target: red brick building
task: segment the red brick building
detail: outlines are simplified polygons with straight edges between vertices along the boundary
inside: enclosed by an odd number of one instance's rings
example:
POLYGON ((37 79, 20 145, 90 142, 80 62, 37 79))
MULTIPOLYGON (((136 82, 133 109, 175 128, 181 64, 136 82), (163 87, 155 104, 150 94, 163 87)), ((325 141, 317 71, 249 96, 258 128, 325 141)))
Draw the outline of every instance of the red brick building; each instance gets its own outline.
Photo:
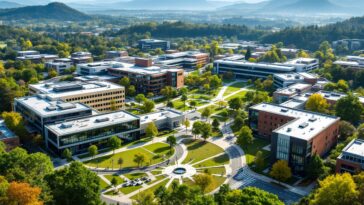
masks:
POLYGON ((312 155, 317 154, 321 156, 329 152, 336 143, 339 135, 339 118, 332 116, 307 111, 288 108, 278 105, 263 103, 252 107, 251 106, 249 113, 249 124, 256 136, 264 138, 271 141, 272 160, 286 160, 295 173, 299 173, 304 172, 304 167, 309 161, 312 155))
POLYGON ((336 172, 339 173, 348 172, 352 174, 355 174, 361 171, 364 171, 364 140, 357 139, 352 141, 345 147, 340 155, 337 159, 336 164, 336 172))

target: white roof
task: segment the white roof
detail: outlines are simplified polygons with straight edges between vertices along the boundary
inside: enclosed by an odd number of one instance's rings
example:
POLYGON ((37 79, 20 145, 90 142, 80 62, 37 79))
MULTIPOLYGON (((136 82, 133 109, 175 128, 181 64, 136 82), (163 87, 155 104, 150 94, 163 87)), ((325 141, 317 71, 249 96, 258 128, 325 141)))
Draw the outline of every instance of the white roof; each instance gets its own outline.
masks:
POLYGON ((93 81, 87 82, 75 81, 69 82, 66 81, 62 82, 54 82, 46 83, 32 84, 28 86, 33 90, 37 91, 37 93, 45 94, 47 97, 53 100, 59 99, 63 97, 73 96, 76 95, 101 92, 106 91, 119 89, 123 89, 123 86, 118 85, 110 82, 104 81, 93 81), (61 89, 67 87, 65 86, 69 87, 72 86, 77 87, 79 88, 71 91, 57 91, 57 89, 61 89))
POLYGON ((343 152, 349 154, 356 155, 362 157, 364 157, 364 140, 363 140, 358 139, 354 140, 348 145, 344 148, 343 152))
POLYGON ((359 62, 353 61, 343 61, 337 60, 339 61, 335 61, 334 64, 338 65, 347 66, 351 66, 360 68, 364 68, 364 64, 360 64, 359 62))
POLYGON ((317 63, 318 60, 314 58, 298 58, 291 60, 284 63, 284 64, 297 65, 305 65, 310 64, 317 63))
POLYGON ((252 109, 263 111, 279 115, 281 115, 293 118, 291 121, 274 130, 274 132, 280 134, 300 139, 307 140, 311 139, 324 130, 340 119, 337 117, 301 110, 284 107, 280 105, 277 105, 265 103, 261 103, 252 107, 252 109))
POLYGON ((160 111, 144 115, 140 115, 140 123, 143 124, 147 124, 151 122, 162 120, 167 118, 171 118, 182 117, 183 115, 183 113, 177 111, 171 110, 162 110, 164 111, 160 111))
POLYGON ((143 42, 147 42, 149 43, 158 42, 168 42, 164 40, 152 39, 143 39, 139 41, 143 42))
POLYGON ((84 131, 91 130, 108 126, 115 125, 139 119, 138 117, 128 113, 124 111, 119 111, 117 112, 90 116, 88 117, 84 117, 76 120, 66 121, 64 122, 46 126, 51 131, 59 136, 82 132, 84 131))
POLYGON ((304 80, 303 76, 302 76, 298 73, 284 73, 280 74, 274 74, 274 78, 278 78, 285 81, 302 81, 304 80))
POLYGON ((31 110, 38 115, 42 117, 58 116, 59 115, 70 113, 74 113, 88 110, 92 109, 87 106, 83 104, 79 103, 69 103, 61 101, 53 101, 46 98, 46 96, 42 95, 37 95, 39 96, 35 96, 19 98, 15 99, 17 103, 21 104, 31 110))
POLYGON ((302 106, 304 105, 302 104, 306 103, 298 100, 292 99, 290 100, 289 100, 285 102, 280 104, 282 106, 289 108, 298 108, 302 106))
POLYGON ((297 84, 294 84, 286 88, 278 90, 274 93, 276 93, 284 95, 292 95, 298 93, 298 90, 303 90, 308 89, 313 86, 309 85, 311 84, 299 83, 295 83, 297 84))
POLYGON ((182 69, 164 68, 158 66, 142 67, 133 64, 121 62, 119 63, 119 67, 114 67, 109 69, 116 70, 118 70, 126 72, 139 74, 148 75, 160 74, 165 73, 169 71, 173 72, 182 71, 182 69))
POLYGON ((257 63, 249 62, 244 60, 240 61, 236 61, 228 59, 223 59, 219 60, 216 60, 215 63, 218 63, 236 66, 246 66, 254 68, 254 67, 257 68, 258 67, 264 69, 271 69, 279 71, 283 71, 287 72, 292 71, 292 73, 295 69, 295 67, 291 66, 281 65, 275 64, 257 63))

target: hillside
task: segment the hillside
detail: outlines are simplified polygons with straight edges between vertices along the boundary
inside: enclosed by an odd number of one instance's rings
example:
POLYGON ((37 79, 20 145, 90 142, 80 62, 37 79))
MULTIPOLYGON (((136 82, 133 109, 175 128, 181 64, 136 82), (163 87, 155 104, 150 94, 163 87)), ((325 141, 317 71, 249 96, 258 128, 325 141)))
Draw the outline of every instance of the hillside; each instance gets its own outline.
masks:
POLYGON ((8 9, 4 9, 0 10, 0 19, 12 20, 25 19, 47 19, 65 21, 81 21, 90 19, 91 17, 74 9, 69 7, 62 3, 51 3, 44 6, 29 6, 18 8, 8 9))
POLYGON ((16 8, 20 7, 24 6, 22 5, 14 2, 6 1, 0 1, 0 9, 16 8))
POLYGON ((300 12, 309 13, 329 13, 342 12, 343 8, 330 2, 329 0, 299 0, 299 1, 286 5, 277 8, 278 13, 279 12, 294 13, 300 12))
POLYGON ((206 0, 185 0, 181 1, 161 0, 131 0, 133 1, 125 2, 121 2, 117 5, 125 9, 134 9, 138 10, 142 9, 155 10, 191 10, 210 9, 215 6, 214 5, 206 0))
POLYGON ((326 41, 333 41, 346 38, 358 38, 362 39, 364 36, 364 17, 356 17, 345 21, 336 23, 321 27, 317 26, 311 26, 295 28, 288 28, 279 32, 273 33, 265 36, 260 40, 264 43, 271 43, 282 42, 286 45, 294 45, 299 48, 312 50, 316 50, 321 42, 326 41))

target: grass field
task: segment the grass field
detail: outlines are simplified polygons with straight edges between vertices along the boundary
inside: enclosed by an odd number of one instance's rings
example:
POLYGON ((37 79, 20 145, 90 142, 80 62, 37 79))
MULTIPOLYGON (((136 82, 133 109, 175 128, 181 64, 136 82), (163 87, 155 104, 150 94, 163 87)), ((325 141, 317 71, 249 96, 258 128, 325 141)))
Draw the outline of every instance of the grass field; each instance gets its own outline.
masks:
POLYGON ((229 86, 224 93, 223 96, 226 96, 235 92, 239 90, 247 85, 245 82, 239 82, 235 83, 229 86))
POLYGON ((117 182, 118 185, 123 183, 124 181, 120 176, 110 175, 104 175, 105 179, 106 177, 111 183, 112 178, 115 178, 116 179, 118 183, 117 182))
POLYGON ((201 172, 209 171, 208 172, 208 173, 213 174, 224 175, 226 174, 226 170, 225 167, 213 167, 209 168, 203 168, 198 170, 201 172))
POLYGON ((143 191, 131 197, 131 199, 135 199, 134 200, 138 198, 140 193, 143 193, 148 192, 155 193, 153 192, 159 188, 159 187, 164 186, 168 183, 169 179, 165 179, 167 180, 163 180, 158 183, 155 185, 151 187, 150 188, 143 191))
POLYGON ((208 142, 197 140, 185 140, 184 143, 186 144, 188 152, 188 154, 186 158, 183 162, 183 163, 187 163, 192 160, 194 161, 192 162, 198 162, 202 160, 224 152, 224 150, 216 145, 213 144, 208 142))
POLYGON ((173 152, 173 149, 170 149, 170 146, 168 144, 164 143, 153 143, 155 144, 148 145, 144 147, 146 149, 154 153, 162 156, 163 155, 167 155, 165 156, 169 155, 170 157, 171 153, 169 152, 173 152))
POLYGON ((129 179, 129 180, 133 180, 139 178, 141 178, 147 176, 147 174, 145 173, 130 173, 132 174, 128 174, 122 175, 125 177, 129 179))
POLYGON ((120 191, 124 194, 128 194, 137 190, 141 188, 141 186, 131 186, 127 187, 123 187, 118 190, 120 191))
MULTIPOLYGON (((145 162, 141 165, 143 166, 148 165, 155 164, 159 163, 163 161, 163 157, 157 157, 148 151, 142 148, 135 148, 137 149, 133 149, 126 151, 97 158, 85 162, 86 165, 94 167, 105 168, 112 168, 117 169, 120 165, 116 164, 120 158, 124 161, 121 165, 122 168, 133 168, 138 166, 138 165, 134 160, 134 156, 137 154, 143 154, 145 157, 145 162)), ((171 151, 169 157, 173 154, 174 150, 171 151)), ((151 147, 153 148, 152 143, 151 147)), ((155 145, 158 146, 160 145, 155 145)))
POLYGON ((229 163, 229 158, 228 154, 225 154, 218 156, 208 160, 202 162, 194 165, 194 167, 198 168, 199 167, 204 167, 217 166, 224 165, 229 163))
MULTIPOLYGON (((246 159, 249 166, 255 165, 254 164, 255 160, 255 156, 258 151, 262 151, 264 157, 268 157, 270 154, 270 152, 262 149, 264 147, 270 144, 268 141, 257 138, 255 138, 253 144, 246 146, 243 147, 243 149, 246 155, 246 159)), ((268 164, 268 160, 265 160, 265 163, 268 164)))
POLYGON ((247 92, 248 91, 242 90, 244 91, 241 91, 225 99, 225 101, 231 101, 229 100, 233 99, 237 97, 241 97, 240 98, 244 97, 247 92))
POLYGON ((100 186, 102 190, 106 189, 110 187, 103 179, 99 178, 100 180, 100 186))

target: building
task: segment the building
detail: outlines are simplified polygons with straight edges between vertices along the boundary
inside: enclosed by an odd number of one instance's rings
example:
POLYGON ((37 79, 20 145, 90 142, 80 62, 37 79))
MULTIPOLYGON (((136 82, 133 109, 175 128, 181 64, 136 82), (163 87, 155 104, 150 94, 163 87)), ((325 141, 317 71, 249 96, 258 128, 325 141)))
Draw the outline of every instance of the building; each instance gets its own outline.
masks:
POLYGON ((89 116, 47 125, 45 129, 45 134, 44 136, 46 147, 59 155, 67 148, 74 154, 78 154, 86 151, 90 145, 97 145, 99 149, 106 148, 108 139, 113 136, 117 136, 125 140, 134 140, 139 138, 139 132, 140 122, 139 117, 123 111, 119 111, 108 113, 89 116))
POLYGON ((306 93, 310 91, 312 87, 312 85, 311 84, 303 83, 297 83, 285 88, 281 89, 277 89, 273 94, 273 96, 274 102, 278 103, 282 103, 289 100, 298 95, 306 93))
POLYGON ((305 83, 313 85, 317 83, 319 78, 317 75, 310 73, 300 72, 302 73, 290 73, 274 74, 273 77, 275 87, 280 88, 285 88, 291 85, 298 83, 305 83))
POLYGON ((359 173, 359 172, 364 170, 364 140, 359 139, 355 139, 349 143, 343 150, 342 152, 337 159, 336 164, 336 172, 339 173, 350 172, 348 173, 354 174, 359 173))
POLYGON ((0 141, 4 143, 6 146, 6 150, 10 150, 20 145, 20 142, 18 137, 9 129, 8 128, 5 123, 3 119, 0 119, 0 141))
POLYGON ((39 54, 35 55, 27 55, 19 56, 15 59, 21 61, 25 61, 27 60, 33 62, 31 63, 36 63, 38 64, 44 62, 51 62, 58 58, 58 56, 57 55, 45 54, 39 54))
POLYGON ((50 70, 54 69, 53 70, 57 71, 57 73, 63 75, 61 74, 65 74, 66 71, 72 67, 72 66, 71 62, 66 63, 62 62, 58 62, 52 61, 54 62, 49 62, 45 63, 45 67, 49 70, 50 70))
POLYGON ((340 118, 332 116, 302 110, 287 108, 279 105, 263 103, 250 107, 249 114, 249 124, 256 136, 271 140, 272 161, 281 160, 287 160, 294 173, 303 173, 305 168, 311 157, 315 154, 322 156, 330 151, 332 147, 336 144, 339 136, 339 122, 340 118))
POLYGON ((350 51, 359 50, 364 48, 364 39, 341 39, 343 40, 333 41, 332 45, 334 49, 342 48, 346 49, 350 51))
POLYGON ((33 50, 29 50, 27 51, 18 51, 17 54, 18 57, 30 55, 38 55, 41 53, 38 51, 33 50))
POLYGON ((126 51, 106 51, 106 59, 113 59, 117 58, 126 57, 128 56, 128 52, 126 51))
POLYGON ((172 130, 182 125, 185 118, 185 116, 183 113, 173 109, 166 109, 168 110, 163 110, 156 112, 143 115, 140 115, 140 134, 145 134, 145 130, 149 123, 153 123, 157 126, 158 130, 172 130))
POLYGON ((71 54, 71 60, 73 64, 73 65, 89 63, 93 61, 93 58, 91 53, 87 52, 76 52, 71 54))
POLYGON ((187 51, 185 52, 178 52, 174 53, 166 54, 160 57, 157 61, 157 63, 162 65, 169 66, 178 66, 187 69, 196 69, 196 68, 205 66, 209 61, 209 54, 196 51, 187 51))
POLYGON ((364 69, 364 57, 358 56, 348 56, 347 55, 346 60, 339 60, 334 62, 335 65, 338 65, 344 68, 353 69, 364 69))
POLYGON ((108 73, 108 69, 114 67, 118 67, 122 66, 122 64, 115 61, 103 61, 99 62, 96 62, 83 64, 79 64, 77 65, 77 69, 76 71, 78 75, 105 75, 108 73))
POLYGON ((43 133, 44 131, 44 125, 72 118, 78 117, 87 116, 92 114, 92 109, 85 105, 80 103, 72 103, 66 102, 59 100, 54 100, 50 99, 45 95, 38 95, 34 96, 14 99, 14 110, 22 115, 26 123, 26 126, 29 131, 43 133))
MULTIPOLYGON (((319 68, 319 61, 318 59, 310 58, 295 58, 297 59, 290 60, 282 64, 283 65, 289 66, 293 66, 295 68, 296 72, 306 72, 311 71, 315 69, 319 68)), ((278 63, 277 65, 279 65, 278 63)))
POLYGON ((123 109, 125 102, 125 88, 116 84, 110 82, 102 81, 90 81, 86 82, 76 81, 69 82, 66 81, 62 82, 57 82, 45 83, 33 84, 29 85, 29 90, 31 94, 43 94, 49 99, 53 101, 60 100, 67 102, 78 102, 83 103, 101 112, 105 111, 109 111, 115 109, 123 109))
POLYGON ((143 39, 138 42, 138 48, 143 51, 155 50, 155 49, 159 48, 165 51, 166 50, 168 50, 172 47, 170 47, 170 43, 169 41, 153 39, 143 39))
POLYGON ((120 78, 127 77, 130 79, 132 85, 136 87, 137 92, 144 93, 151 92, 155 94, 159 94, 161 90, 166 86, 170 86, 178 89, 184 86, 184 69, 176 69, 165 67, 157 66, 153 65, 152 59, 145 59, 137 58, 135 60, 135 64, 121 63, 121 67, 114 67, 108 69, 110 75, 120 77, 120 78))
POLYGON ((257 63, 249 62, 244 60, 245 56, 233 56, 223 59, 214 61, 214 69, 215 73, 219 74, 223 74, 227 72, 233 72, 236 78, 251 79, 262 78, 264 79, 275 74, 287 73, 291 73, 296 71, 295 67, 291 66, 261 63, 257 63))

